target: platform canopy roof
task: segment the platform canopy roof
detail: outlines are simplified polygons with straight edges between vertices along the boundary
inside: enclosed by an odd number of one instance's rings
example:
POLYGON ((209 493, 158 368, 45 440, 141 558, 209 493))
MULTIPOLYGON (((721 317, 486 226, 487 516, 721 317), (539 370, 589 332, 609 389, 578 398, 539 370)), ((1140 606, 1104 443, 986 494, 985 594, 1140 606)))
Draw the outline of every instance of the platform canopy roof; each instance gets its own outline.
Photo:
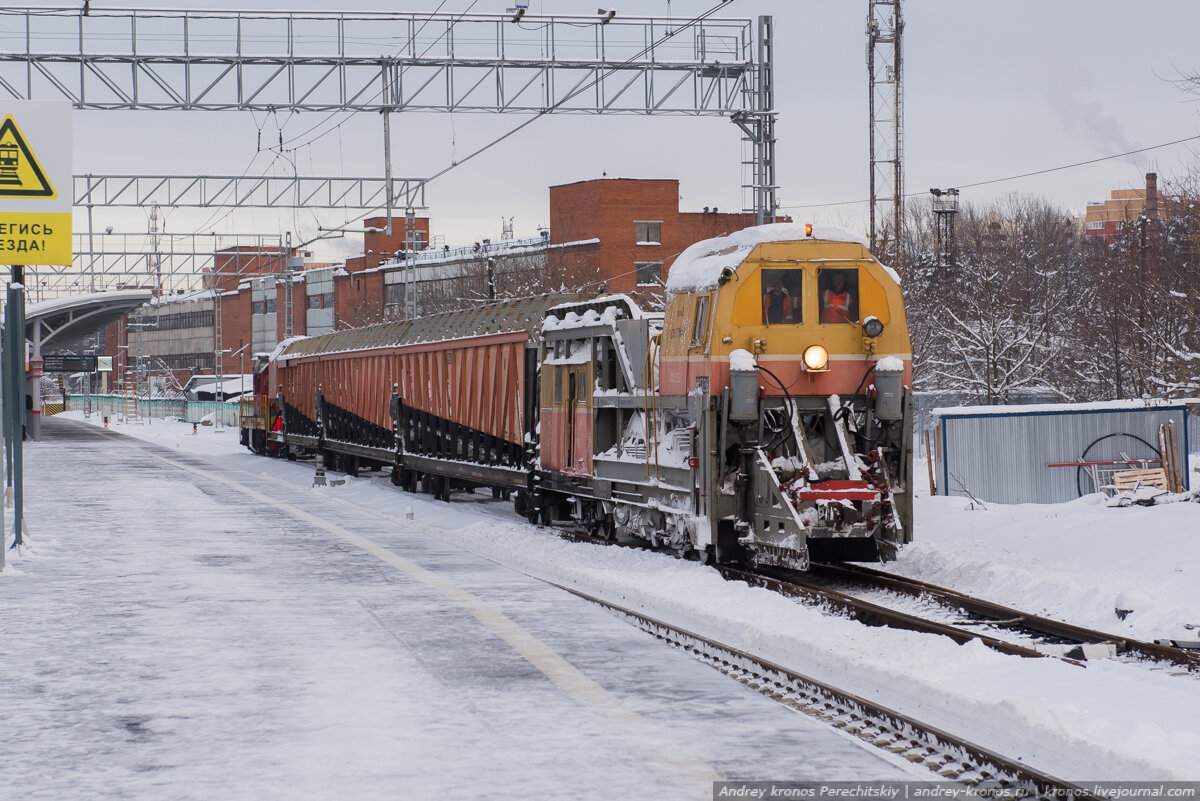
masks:
POLYGON ((125 289, 63 297, 27 305, 25 313, 27 338, 33 341, 40 340, 42 350, 70 348, 77 346, 88 336, 151 300, 154 291, 147 289, 125 289))

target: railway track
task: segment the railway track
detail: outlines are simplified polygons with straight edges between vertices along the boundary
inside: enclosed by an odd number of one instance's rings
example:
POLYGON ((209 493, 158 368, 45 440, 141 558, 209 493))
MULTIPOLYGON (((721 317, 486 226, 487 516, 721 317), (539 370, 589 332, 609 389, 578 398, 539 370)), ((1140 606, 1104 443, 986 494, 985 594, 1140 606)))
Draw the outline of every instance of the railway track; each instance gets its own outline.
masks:
MULTIPOLYGON (((1024 612, 929 583, 855 564, 841 563, 814 563, 807 573, 766 568, 751 571, 726 565, 717 568, 727 580, 739 581, 809 603, 834 609, 870 626, 883 626, 949 637, 960 644, 976 639, 998 652, 1027 658, 1056 657, 1082 666, 1088 658, 1120 657, 1134 662, 1164 663, 1200 673, 1200 652, 1123 637, 1024 612), (833 581, 876 592, 888 592, 930 600, 945 609, 955 611, 962 620, 946 622, 900 610, 830 586, 833 581)), ((582 531, 563 530, 562 536, 573 541, 637 548, 645 546, 606 540, 582 531)))
POLYGON ((855 564, 813 564, 808 574, 765 572, 766 577, 845 610, 864 623, 940 633, 962 642, 974 636, 997 650, 1024 656, 1055 655, 1071 660, 1115 656, 1131 660, 1164 663, 1200 672, 1200 653, 1153 642, 1140 641, 1031 614, 922 581, 855 564), (929 600, 965 619, 954 623, 936 622, 857 597, 854 592, 859 589, 896 594, 929 600), (1017 647, 1033 653, 1012 651, 1013 641, 989 633, 1018 635, 1028 643, 1017 647), (829 587, 830 582, 851 586, 851 591, 829 587))
POLYGON ((609 610, 626 621, 766 696, 835 727, 867 743, 925 767, 938 776, 972 786, 1020 789, 1020 793, 1009 797, 1064 799, 1084 796, 1079 787, 1034 768, 1019 759, 1006 757, 972 742, 825 683, 736 648, 567 586, 555 586, 609 610))

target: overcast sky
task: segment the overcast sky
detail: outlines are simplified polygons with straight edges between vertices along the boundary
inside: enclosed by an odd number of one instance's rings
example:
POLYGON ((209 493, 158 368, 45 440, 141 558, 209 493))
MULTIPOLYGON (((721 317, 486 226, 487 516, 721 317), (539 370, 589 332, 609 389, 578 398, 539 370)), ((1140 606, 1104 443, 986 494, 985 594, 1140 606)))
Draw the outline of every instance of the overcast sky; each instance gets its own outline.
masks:
MULTIPOLYGON (((1200 4, 1194 0, 1157 0, 1135 4, 1110 0, 1013 0, 1001 3, 966 0, 909 0, 904 4, 906 191, 962 185, 1049 168, 1200 134, 1197 101, 1173 82, 1200 69, 1194 37, 1200 28, 1200 4)), ((741 207, 741 141, 736 126, 724 119, 546 116, 487 153, 431 184, 427 195, 435 234, 456 245, 499 234, 501 216, 513 216, 518 237, 548 222, 548 186, 601 176, 679 178, 683 210, 714 206, 731 211, 741 207)), ((866 203, 806 207, 868 197, 868 128, 865 20, 868 0, 808 1, 731 0, 722 14, 737 17, 775 15, 779 203, 800 221, 831 222, 866 230, 866 203)), ((260 127, 264 144, 301 133, 325 115, 76 111, 75 173, 286 174, 310 174, 383 175, 380 116, 361 113, 324 138, 285 156, 256 152, 260 127)), ((1111 189, 1141 185, 1147 168, 1169 178, 1200 157, 1200 140, 1132 157, 963 191, 964 200, 984 201, 1006 192, 1036 193, 1065 208, 1082 209, 1089 200, 1104 200, 1111 189)), ((455 114, 402 114, 393 118, 394 173, 428 176, 523 120, 522 115, 455 114)), ((294 231, 300 241, 317 236, 316 226, 341 224, 343 212, 238 210, 230 214, 177 210, 166 219, 169 231, 294 231)), ((623 0, 617 13, 689 17, 710 7, 708 0, 623 0)), ((343 9, 433 11, 437 0, 351 0, 343 9)), ((95 210, 97 229, 145 230, 144 213, 95 210)), ((530 13, 595 13, 597 0, 531 0, 530 13)), ((304 0, 286 4, 261 1, 255 7, 321 9, 341 4, 304 0)), ((318 253, 356 254, 362 242, 328 242, 318 253)), ((476 0, 472 12, 503 13, 508 0, 476 0)), ((472 0, 446 0, 443 11, 462 12, 472 0)), ((195 9, 228 7, 231 3, 192 0, 195 9)), ((86 216, 76 212, 75 229, 86 229, 86 216)), ((162 4, 124 1, 121 6, 162 4)))

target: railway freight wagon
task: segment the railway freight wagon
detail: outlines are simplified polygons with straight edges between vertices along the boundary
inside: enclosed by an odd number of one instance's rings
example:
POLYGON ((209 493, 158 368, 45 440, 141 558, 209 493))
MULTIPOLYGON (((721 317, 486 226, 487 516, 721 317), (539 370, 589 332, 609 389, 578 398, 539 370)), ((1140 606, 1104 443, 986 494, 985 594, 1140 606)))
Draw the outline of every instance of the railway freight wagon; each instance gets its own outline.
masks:
POLYGON ((505 492, 527 487, 530 467, 529 443, 536 434, 537 331, 548 308, 579 297, 560 294, 490 305, 468 311, 388 323, 295 340, 280 348, 275 358, 259 368, 266 377, 263 383, 276 389, 272 406, 278 409, 283 424, 268 436, 274 448, 292 458, 319 454, 330 468, 355 473, 362 467, 390 468, 396 483, 413 490, 418 484, 447 500, 452 489, 490 486, 505 492))
POLYGON ((887 559, 911 536, 911 353, 898 278, 873 258, 860 238, 840 229, 775 223, 696 244, 679 256, 669 275, 664 313, 647 313, 626 296, 549 296, 493 304, 468 312, 379 325, 291 342, 258 369, 275 396, 254 403, 278 411, 278 430, 266 431, 270 451, 291 456, 320 455, 334 468, 388 467, 396 484, 447 499, 454 490, 487 487, 496 495, 512 496, 518 512, 537 522, 570 521, 603 536, 632 536, 679 553, 805 569, 811 559, 887 559))

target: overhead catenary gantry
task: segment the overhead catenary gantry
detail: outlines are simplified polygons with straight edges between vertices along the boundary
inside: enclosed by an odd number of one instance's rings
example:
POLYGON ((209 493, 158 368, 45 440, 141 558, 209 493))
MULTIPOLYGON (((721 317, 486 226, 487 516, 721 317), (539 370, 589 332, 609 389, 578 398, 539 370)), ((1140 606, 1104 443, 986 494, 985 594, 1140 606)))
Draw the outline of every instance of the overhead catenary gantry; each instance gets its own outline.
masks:
POLYGON ((201 289, 223 251, 239 248, 245 263, 253 264, 250 254, 258 253, 270 258, 280 258, 287 250, 285 238, 278 234, 252 233, 195 233, 107 232, 94 234, 90 244, 88 232, 75 232, 73 263, 68 267, 41 268, 27 273, 26 286, 30 300, 35 302, 83 292, 109 291, 131 287, 157 287, 165 293, 188 292, 201 289))
POLYGON ((0 92, 15 98, 70 101, 76 109, 347 112, 366 111, 388 115, 410 111, 722 116, 735 120, 750 148, 745 206, 762 221, 772 220, 777 209, 774 158, 774 107, 769 16, 753 20, 702 16, 694 20, 615 16, 509 15, 389 12, 309 12, 94 9, 85 15, 77 7, 0 9, 0 92))
POLYGON ((606 23, 596 17, 527 15, 515 23, 508 15, 384 12, 179 11, 144 9, 96 9, 86 16, 77 7, 0 9, 0 86, 16 98, 67 99, 80 109, 367 111, 491 111, 719 115, 758 110, 758 51, 753 20, 710 18, 695 21, 617 16, 606 23))
MULTIPOLYGON (((246 208, 309 208, 363 210, 382 208, 387 205, 387 179, 369 177, 294 176, 146 175, 87 175, 74 175, 73 205, 77 207, 133 207, 246 208)), ((413 178, 393 178, 392 183, 392 206, 398 208, 423 208, 425 204, 425 180, 413 178)))

